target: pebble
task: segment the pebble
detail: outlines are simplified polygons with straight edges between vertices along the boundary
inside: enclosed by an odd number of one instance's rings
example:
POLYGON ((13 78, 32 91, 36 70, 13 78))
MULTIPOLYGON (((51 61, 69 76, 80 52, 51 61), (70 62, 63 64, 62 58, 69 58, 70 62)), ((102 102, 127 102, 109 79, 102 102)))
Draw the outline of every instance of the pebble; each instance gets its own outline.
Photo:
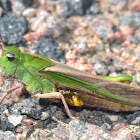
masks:
POLYGON ((98 5, 91 5, 89 9, 87 9, 86 14, 97 15, 95 14, 100 14, 101 13, 100 8, 98 5))
POLYGON ((107 75, 108 74, 108 70, 107 66, 103 63, 99 63, 97 62, 94 66, 94 70, 95 70, 97 74, 102 75, 107 75))
POLYGON ((24 10, 29 7, 32 6, 32 5, 34 1, 35 0, 27 0, 29 1, 25 0, 15 0, 12 5, 12 10, 15 15, 20 16, 21 16, 24 10))
POLYGON ((5 111, 7 110, 7 106, 5 105, 0 105, 0 114, 5 111))
POLYGON ((88 53, 89 49, 87 42, 80 42, 82 43, 76 44, 74 45, 75 51, 78 53, 76 54, 81 54, 82 55, 88 53))
MULTIPOLYGON (((24 119, 24 122, 29 126, 33 124, 33 121, 30 119, 24 119)), ((22 131, 19 129, 17 129, 17 131, 22 131)))
POLYGON ((51 58, 58 61, 61 61, 63 57, 61 56, 63 56, 63 52, 60 50, 58 45, 54 40, 53 38, 42 38, 44 39, 40 39, 34 46, 35 53, 38 54, 51 58))
POLYGON ((134 140, 136 139, 137 140, 138 139, 139 140, 140 136, 140 126, 133 125, 129 125, 129 128, 132 134, 134 134, 133 137, 134 140))
POLYGON ((82 15, 86 14, 86 12, 90 7, 92 4, 92 0, 87 0, 89 1, 85 0, 77 0, 79 1, 75 0, 60 0, 61 8, 62 15, 65 17, 69 17, 74 15, 78 15, 82 16, 82 15))
MULTIPOLYGON (((35 129, 34 131, 28 139, 28 140, 32 140, 36 139, 40 140, 39 139, 44 140, 51 139, 49 138, 54 138, 53 135, 54 134, 47 129, 42 130, 44 129, 37 129, 39 128, 35 129)), ((55 139, 56 139, 56 138, 55 137, 55 139)))
POLYGON ((11 131, 4 131, 0 130, 0 139, 3 140, 17 140, 15 134, 11 131))
POLYGON ((4 114, 2 114, 1 117, 1 125, 0 123, 1 130, 5 131, 8 130, 13 130, 14 127, 15 129, 15 126, 11 123, 8 121, 8 116, 4 114))
POLYGON ((110 121, 114 122, 118 121, 118 116, 116 115, 107 115, 110 120, 110 121))
POLYGON ((22 100, 22 101, 20 105, 23 106, 30 108, 34 108, 35 107, 35 103, 30 99, 26 99, 22 100))
POLYGON ((60 24, 57 18, 56 20, 54 17, 48 17, 46 22, 42 22, 41 25, 42 26, 39 26, 36 30, 37 33, 42 36, 48 37, 52 37, 57 38, 63 35, 64 32, 63 25, 64 24, 60 24), (54 22, 55 20, 55 24, 54 22))
POLYGON ((139 84, 140 82, 140 73, 139 71, 136 75, 136 79, 139 84))
POLYGON ((23 116, 21 115, 9 115, 8 117, 8 121, 14 125, 14 126, 18 126, 17 125, 21 124, 21 123, 23 120, 23 116))
POLYGON ((69 61, 77 61, 75 60, 79 57, 77 55, 72 53, 70 51, 66 53, 65 56, 66 60, 69 61))
POLYGON ((47 37, 51 37, 56 38, 61 37, 65 32, 66 26, 65 24, 61 24, 65 22, 65 19, 61 17, 59 17, 59 18, 52 14, 46 11, 42 10, 38 10, 35 14, 35 12, 30 13, 34 15, 29 15, 29 13, 26 17, 26 18, 29 22, 31 26, 30 27, 31 30, 38 33, 40 36, 47 37))
POLYGON ((86 63, 82 63, 84 62, 80 60, 82 59, 78 59, 74 61, 73 62, 72 58, 68 58, 72 61, 70 61, 66 64, 72 67, 86 72, 91 72, 89 73, 95 74, 95 70, 94 72, 93 67, 91 64, 87 64, 87 61, 86 63))
POLYGON ((23 100, 21 101, 23 102, 16 103, 13 105, 14 106, 10 108, 11 113, 16 114, 21 114, 21 110, 24 108, 29 108, 29 109, 33 108, 31 109, 35 108, 35 103, 30 99, 25 99, 23 100))
POLYGON ((1 0, 0 3, 1 6, 0 6, 3 10, 3 12, 2 10, 3 14, 7 14, 6 13, 11 11, 12 10, 11 7, 11 1, 9 0, 1 0))
POLYGON ((93 125, 86 123, 83 122, 78 120, 74 120, 69 123, 69 127, 70 135, 69 140, 73 140, 86 139, 104 139, 109 138, 109 133, 105 133, 104 130, 99 127, 95 125, 93 125))
POLYGON ((19 133, 16 135, 16 139, 17 138, 16 140, 20 140, 23 138, 23 135, 19 133))
POLYGON ((85 110, 83 110, 79 112, 77 110, 76 115, 76 116, 80 117, 81 120, 85 122, 86 122, 87 119, 89 123, 96 125, 101 126, 105 123, 110 124, 112 123, 106 116, 105 112, 101 111, 92 110, 94 111, 92 111, 84 109, 85 110))
POLYGON ((138 12, 134 12, 136 13, 133 13, 125 15, 120 16, 120 25, 126 26, 130 26, 131 24, 131 28, 133 28, 135 30, 139 28, 140 26, 140 13, 138 12))
POLYGON ((32 33, 28 33, 24 35, 23 34, 23 38, 28 41, 37 40, 39 40, 41 36, 37 33, 35 32, 30 32, 32 33))
POLYGON ((95 33, 100 36, 100 38, 104 40, 104 41, 111 40, 112 40, 113 37, 114 39, 114 35, 112 29, 109 27, 101 26, 97 25, 99 26, 95 28, 95 33))
POLYGON ((49 112, 42 112, 41 116, 41 120, 45 120, 49 118, 51 116, 47 113, 49 112))
POLYGON ((21 114, 24 114, 31 117, 31 118, 38 119, 40 120, 41 118, 41 113, 43 113, 39 110, 33 108, 23 107, 21 110, 21 114))
POLYGON ((130 130, 128 128, 124 127, 122 128, 121 128, 117 130, 112 132, 110 136, 111 136, 112 139, 125 140, 132 140, 132 136, 130 130))
POLYGON ((134 119, 131 123, 135 125, 138 124, 140 124, 140 117, 136 117, 135 120, 134 119))
POLYGON ((42 111, 41 110, 37 110, 35 107, 35 103, 32 101, 30 100, 32 99, 23 99, 21 103, 17 103, 13 105, 15 106, 11 107, 10 111, 15 114, 21 114, 29 116, 32 118, 38 119, 42 119, 41 118, 42 111))
POLYGON ((134 33, 133 32, 132 28, 131 28, 127 26, 120 26, 119 28, 121 32, 124 37, 130 36, 134 33))
POLYGON ((3 10, 1 6, 0 8, 0 18, 1 18, 3 14, 3 10))
POLYGON ((13 13, 17 16, 21 16, 24 10, 26 9, 24 5, 21 1, 16 0, 12 5, 12 9, 13 13))
POLYGON ((140 62, 140 49, 138 50, 136 50, 136 56, 138 60, 139 64, 140 62))
POLYGON ((104 17, 105 16, 98 15, 97 16, 93 18, 94 19, 90 21, 90 26, 93 27, 94 27, 93 30, 102 40, 106 42, 107 41, 112 41, 110 40, 114 39, 114 34, 112 29, 113 25, 110 20, 104 17))
MULTIPOLYGON (((87 131, 86 130, 84 122, 77 120, 73 120, 75 121, 71 121, 69 124, 70 136, 69 140, 75 140, 82 139, 83 135, 85 135, 87 131)), ((93 134, 91 137, 92 137, 95 135, 93 134)))
POLYGON ((28 8, 23 11, 23 16, 30 18, 35 16, 36 14, 36 9, 34 8, 28 8))
POLYGON ((134 112, 134 113, 127 116, 127 122, 130 124, 136 125, 140 125, 140 111, 136 111, 138 112, 134 112))
POLYGON ((118 41, 122 43, 124 40, 124 38, 121 32, 117 31, 116 33, 115 31, 115 37, 118 41))
POLYGON ((131 12, 140 12, 140 1, 138 0, 134 1, 130 6, 131 7, 129 7, 131 12))
POLYGON ((27 27, 26 22, 24 18, 19 18, 11 14, 9 14, 5 15, 5 16, 1 18, 0 23, 0 32, 2 36, 4 42, 8 43, 9 44, 14 44, 18 43, 22 40, 22 36, 25 32, 27 29, 27 27))

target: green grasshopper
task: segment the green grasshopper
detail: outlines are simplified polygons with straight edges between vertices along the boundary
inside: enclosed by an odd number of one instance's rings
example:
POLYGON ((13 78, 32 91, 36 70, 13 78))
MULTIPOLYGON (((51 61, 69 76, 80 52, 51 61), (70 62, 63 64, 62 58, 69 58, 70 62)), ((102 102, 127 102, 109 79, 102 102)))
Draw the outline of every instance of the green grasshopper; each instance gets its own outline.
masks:
MULTIPOLYGON (((70 118, 74 119, 69 109, 67 104, 75 106, 81 106, 98 107, 118 112, 119 111, 133 111, 140 110, 140 87, 135 87, 131 85, 126 84, 132 80, 131 76, 123 76, 112 78, 114 77, 99 76, 93 75, 73 68, 61 63, 45 57, 44 56, 22 52, 18 48, 12 47, 5 47, 1 37, 1 47, 3 51, 0 61, 0 66, 6 77, 10 77, 11 76, 17 78, 18 81, 24 83, 26 87, 28 92, 35 94, 35 97, 51 99, 60 99, 63 103, 67 113, 70 118), (38 90, 42 92, 42 94, 37 94, 38 90), (123 81, 125 83, 119 83, 123 81)), ((17 86, 7 91, 7 93, 19 87, 17 86)), ((2 101, 5 96, 0 100, 2 101)))

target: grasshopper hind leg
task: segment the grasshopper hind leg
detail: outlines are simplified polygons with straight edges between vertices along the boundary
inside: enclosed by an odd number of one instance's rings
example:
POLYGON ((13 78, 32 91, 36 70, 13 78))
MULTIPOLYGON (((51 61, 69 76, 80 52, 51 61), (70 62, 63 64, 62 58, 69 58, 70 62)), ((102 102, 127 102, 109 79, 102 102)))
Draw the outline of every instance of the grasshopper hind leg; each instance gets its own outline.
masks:
POLYGON ((61 92, 50 92, 52 93, 42 94, 36 94, 35 97, 47 99, 61 99, 65 108, 67 113, 69 117, 69 118, 74 120, 75 119, 79 119, 79 117, 74 117, 71 112, 65 99, 65 98, 61 92))

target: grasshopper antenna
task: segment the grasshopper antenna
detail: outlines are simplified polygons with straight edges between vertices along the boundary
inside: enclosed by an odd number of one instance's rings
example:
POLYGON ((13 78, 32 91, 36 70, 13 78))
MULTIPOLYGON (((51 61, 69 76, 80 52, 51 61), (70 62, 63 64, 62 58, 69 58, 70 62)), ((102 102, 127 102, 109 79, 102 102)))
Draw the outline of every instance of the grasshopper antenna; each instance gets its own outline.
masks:
POLYGON ((4 50, 4 48, 6 48, 1 35, 0 36, 0 42, 1 40, 0 46, 2 50, 4 53, 5 55, 6 53, 4 50))
POLYGON ((5 48, 5 45, 2 39, 2 36, 0 35, 1 46, 2 50, 5 48))

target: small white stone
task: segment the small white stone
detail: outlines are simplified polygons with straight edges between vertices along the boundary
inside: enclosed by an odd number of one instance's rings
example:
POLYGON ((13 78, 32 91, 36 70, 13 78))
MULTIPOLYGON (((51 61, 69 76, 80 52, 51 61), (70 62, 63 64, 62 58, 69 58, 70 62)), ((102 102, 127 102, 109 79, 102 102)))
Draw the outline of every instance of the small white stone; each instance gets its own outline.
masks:
POLYGON ((29 8, 23 11, 23 16, 33 17, 35 14, 36 10, 33 8, 29 8))
POLYGON ((140 124, 140 117, 136 117, 134 121, 132 121, 132 124, 140 124))
POLYGON ((9 114, 9 110, 7 108, 3 113, 7 115, 9 114))
POLYGON ((12 115, 8 116, 8 121, 14 125, 15 126, 16 126, 22 122, 23 118, 23 116, 21 115, 12 115))
POLYGON ((118 120, 118 116, 116 115, 108 115, 108 118, 113 122, 119 121, 118 120))
POLYGON ((45 120, 49 118, 49 114, 46 112, 42 112, 41 116, 41 120, 45 120))

